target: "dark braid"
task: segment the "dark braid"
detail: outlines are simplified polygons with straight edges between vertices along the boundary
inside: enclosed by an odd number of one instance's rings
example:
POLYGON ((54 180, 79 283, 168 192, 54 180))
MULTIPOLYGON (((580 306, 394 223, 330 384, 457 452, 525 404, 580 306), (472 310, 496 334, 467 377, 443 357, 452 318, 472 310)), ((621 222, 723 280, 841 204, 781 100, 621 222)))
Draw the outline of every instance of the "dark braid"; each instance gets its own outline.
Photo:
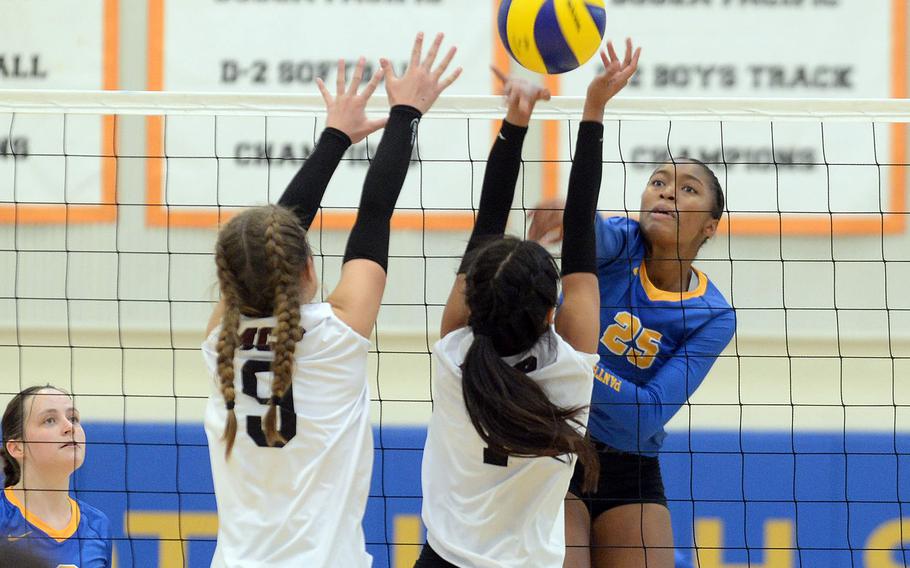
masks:
POLYGON ((236 395, 234 357, 236 349, 239 343, 240 301, 237 291, 238 287, 235 276, 231 271, 226 260, 227 256, 224 242, 219 241, 216 257, 216 263, 222 298, 224 302, 224 310, 217 348, 217 370, 220 381, 221 391, 226 404, 227 418, 225 429, 222 437, 226 444, 225 453, 226 458, 230 456, 236 436, 237 426, 236 414, 234 410, 236 395))
POLYGON ((299 283, 300 268, 290 262, 284 243, 290 235, 286 235, 277 208, 272 208, 266 235, 265 253, 270 265, 270 283, 274 293, 274 307, 273 314, 278 321, 273 333, 276 339, 272 347, 274 355, 272 366, 272 396, 263 423, 267 441, 272 446, 286 442, 277 430, 277 406, 292 382, 294 366, 294 355, 297 343, 302 337, 302 331, 299 325, 300 320, 299 283))

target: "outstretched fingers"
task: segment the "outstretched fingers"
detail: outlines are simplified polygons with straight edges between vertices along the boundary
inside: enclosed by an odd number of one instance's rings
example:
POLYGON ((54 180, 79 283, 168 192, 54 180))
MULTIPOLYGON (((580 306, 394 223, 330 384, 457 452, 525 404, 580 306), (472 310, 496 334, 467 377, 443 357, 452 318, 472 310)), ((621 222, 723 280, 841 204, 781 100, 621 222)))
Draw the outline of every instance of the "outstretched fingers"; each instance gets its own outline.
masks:
POLYGON ((336 87, 336 96, 343 96, 345 92, 346 66, 344 58, 339 59, 337 66, 336 87))
POLYGON ((641 47, 635 49, 634 54, 630 58, 630 62, 620 71, 619 76, 622 81, 628 81, 632 76, 636 72, 641 51, 641 47))
POLYGON ((431 70, 437 56, 440 47, 444 38, 444 33, 438 33, 435 38, 422 64, 428 72, 431 70))
POLYGON ((601 50, 600 54, 602 62, 604 66, 604 74, 609 78, 616 74, 620 69, 620 64, 618 59, 614 58, 609 58, 605 52, 601 50))
POLYGON ((456 81, 463 71, 463 67, 459 67, 439 84, 439 92, 443 91, 456 81))
MULTIPOLYGON (((608 41, 607 46, 607 52, 609 55, 609 62, 619 61, 619 58, 612 41, 608 41)), ((608 60, 604 59, 604 54, 602 50, 601 52, 602 58, 605 62, 605 66, 609 65, 607 61, 608 60)))
POLYGON ((417 67, 420 63, 420 58, 422 53, 423 41, 424 36, 423 32, 419 32, 416 37, 415 41, 412 48, 412 51, 409 68, 417 67))
POLYGON ((504 85, 506 85, 508 81, 508 77, 504 73, 494 66, 492 64, 490 68, 496 78, 504 85))
POLYGON ((348 87, 347 94, 351 96, 355 96, 362 80, 365 64, 365 57, 360 57, 358 61, 349 86, 348 87))
POLYGON ((333 99, 324 82, 322 79, 317 77, 316 79, 316 83, 319 90, 326 105, 327 106, 332 105, 333 99))
POLYGON ((396 79, 397 75, 394 69, 389 60, 385 58, 380 58, 380 67, 382 72, 390 79, 396 79))
POLYGON ((632 42, 631 38, 627 38, 625 43, 626 45, 625 58, 624 56, 623 66, 624 68, 630 65, 632 61, 632 57, 633 51, 632 42))
POLYGON ((382 80, 385 74, 385 69, 381 68, 373 74, 373 75, 365 88, 361 94, 367 99, 371 97, 382 80))
MULTIPOLYGON (((434 79, 438 81, 440 77, 444 74, 455 55, 457 51, 457 47, 454 46, 449 49, 447 53, 443 59, 434 71, 432 75, 434 79)), ((493 70, 497 73, 498 73, 498 70, 493 70)))

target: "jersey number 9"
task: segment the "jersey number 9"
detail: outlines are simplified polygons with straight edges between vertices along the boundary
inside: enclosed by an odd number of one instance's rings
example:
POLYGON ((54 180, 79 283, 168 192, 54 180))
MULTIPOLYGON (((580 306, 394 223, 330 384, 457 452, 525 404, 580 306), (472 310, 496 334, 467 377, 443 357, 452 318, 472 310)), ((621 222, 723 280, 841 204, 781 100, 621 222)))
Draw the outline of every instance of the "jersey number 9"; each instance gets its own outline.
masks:
MULTIPOLYGON (((262 406, 267 406, 270 398, 259 398, 257 391, 257 373, 265 373, 270 371, 271 365, 270 361, 260 360, 249 360, 242 366, 242 393, 256 399, 262 406)), ((296 435, 297 425, 293 394, 293 387, 289 385, 278 406, 280 425, 279 431, 284 440, 289 441, 296 435)), ((262 416, 246 416, 246 432, 259 447, 283 447, 285 443, 279 443, 274 446, 269 446, 262 428, 262 416)))

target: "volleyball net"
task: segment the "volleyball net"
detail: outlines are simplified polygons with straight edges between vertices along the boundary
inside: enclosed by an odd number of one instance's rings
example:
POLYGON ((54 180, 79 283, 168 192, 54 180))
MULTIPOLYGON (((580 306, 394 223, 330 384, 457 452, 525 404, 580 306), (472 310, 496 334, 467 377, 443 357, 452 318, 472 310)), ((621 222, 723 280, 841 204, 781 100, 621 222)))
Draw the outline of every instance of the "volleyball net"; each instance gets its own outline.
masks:
MULTIPOLYGON (((910 383, 905 378, 910 369, 910 239, 907 235, 907 138, 910 104, 902 101, 642 99, 612 101, 605 126, 603 187, 598 208, 603 215, 635 215, 650 171, 672 157, 695 157, 711 165, 726 191, 727 210, 718 235, 701 250, 697 263, 737 310, 738 333, 699 390, 672 421, 662 461, 680 562, 702 567, 902 566, 910 519, 903 521, 910 482, 910 383)), ((105 511, 114 525, 118 565, 209 566, 217 523, 202 418, 210 383, 198 349, 217 291, 212 253, 217 226, 244 207, 274 202, 312 149, 324 124, 318 97, 209 94, 205 93, 0 92, 0 388, 4 402, 27 385, 49 382, 73 392, 88 432, 87 462, 74 478, 75 494, 105 511)), ((388 286, 372 340, 370 367, 376 458, 365 528, 376 566, 411 566, 424 537, 419 519, 421 449, 432 405, 430 345, 438 338, 439 319, 475 214, 487 154, 503 110, 495 97, 447 97, 422 122, 409 174, 393 221, 388 286)), ((509 231, 522 236, 528 228, 527 213, 543 200, 564 194, 582 100, 559 97, 540 105, 528 136, 509 231)), ((335 284, 366 171, 379 139, 379 133, 350 149, 330 185, 309 238, 316 254, 322 296, 335 284)), ((370 111, 385 112, 378 97, 370 111)))

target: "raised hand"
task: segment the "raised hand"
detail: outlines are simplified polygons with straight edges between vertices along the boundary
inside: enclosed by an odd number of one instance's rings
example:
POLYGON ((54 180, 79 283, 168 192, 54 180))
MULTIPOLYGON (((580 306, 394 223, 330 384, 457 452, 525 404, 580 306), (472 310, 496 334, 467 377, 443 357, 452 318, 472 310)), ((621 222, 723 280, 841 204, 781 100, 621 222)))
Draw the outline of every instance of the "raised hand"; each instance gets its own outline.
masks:
POLYGON ((564 198, 554 198, 542 202, 534 209, 528 212, 527 216, 531 221, 527 236, 528 240, 534 240, 545 246, 560 242, 563 237, 563 213, 566 203, 564 198))
POLYGON ((374 119, 368 119, 366 115, 366 105, 384 75, 385 70, 381 69, 373 75, 364 90, 358 94, 358 89, 362 81, 365 63, 365 59, 361 57, 358 62, 352 77, 350 85, 346 86, 345 61, 341 58, 338 63, 336 94, 333 98, 322 79, 317 78, 316 83, 325 102, 327 111, 326 126, 338 129, 346 134, 351 140, 355 144, 362 140, 368 135, 384 127, 388 118, 374 119))
POLYGON ((401 105, 412 106, 422 113, 426 113, 444 90, 450 86, 461 75, 462 67, 458 68, 444 79, 441 79, 456 52, 456 47, 451 47, 439 65, 433 70, 433 66, 444 37, 442 33, 437 35, 425 58, 421 60, 423 45, 423 33, 419 33, 414 43, 409 66, 402 77, 397 76, 389 60, 384 58, 379 61, 386 74, 386 89, 390 106, 401 105))
POLYGON ((508 77, 495 67, 491 67, 494 74, 503 84, 503 95, 506 100, 508 110, 506 117, 506 121, 517 126, 527 127, 537 101, 544 100, 550 100, 551 94, 549 90, 526 80, 516 77, 508 77))
POLYGON ((633 49, 632 39, 627 39, 625 57, 620 60, 611 41, 607 43, 607 52, 601 50, 600 56, 604 66, 604 71, 593 79, 588 88, 582 120, 589 120, 602 122, 605 105, 620 91, 627 85, 629 80, 637 69, 641 48, 633 49))

